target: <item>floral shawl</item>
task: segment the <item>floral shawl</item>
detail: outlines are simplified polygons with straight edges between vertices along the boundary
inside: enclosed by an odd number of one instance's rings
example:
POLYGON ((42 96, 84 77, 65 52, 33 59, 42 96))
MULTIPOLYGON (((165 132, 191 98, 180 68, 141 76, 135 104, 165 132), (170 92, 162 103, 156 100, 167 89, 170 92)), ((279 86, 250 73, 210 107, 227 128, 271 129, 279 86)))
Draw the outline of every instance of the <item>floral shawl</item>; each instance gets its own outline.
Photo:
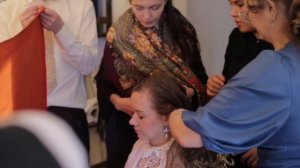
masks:
MULTIPOLYGON (((106 39, 109 46, 113 48, 115 58, 114 67, 119 76, 119 81, 123 89, 127 89, 133 87, 136 83, 155 72, 160 71, 175 76, 178 81, 185 85, 194 89, 197 94, 199 102, 201 98, 199 96, 203 94, 206 91, 197 77, 186 63, 180 58, 181 50, 172 44, 170 34, 167 27, 163 21, 165 16, 162 16, 159 27, 147 28, 143 27, 135 18, 130 8, 121 16, 117 22, 110 27, 106 39)), ((183 16, 178 18, 186 19, 183 16)))

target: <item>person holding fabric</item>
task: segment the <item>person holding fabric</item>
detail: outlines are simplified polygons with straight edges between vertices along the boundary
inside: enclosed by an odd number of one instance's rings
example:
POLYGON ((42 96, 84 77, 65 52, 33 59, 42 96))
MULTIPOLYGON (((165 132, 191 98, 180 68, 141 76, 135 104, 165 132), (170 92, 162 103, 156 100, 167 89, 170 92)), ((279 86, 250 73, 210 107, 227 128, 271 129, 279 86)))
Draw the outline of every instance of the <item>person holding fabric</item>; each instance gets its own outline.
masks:
POLYGON ((206 92, 203 86, 206 82, 207 76, 200 57, 199 46, 196 33, 194 28, 180 13, 172 4, 172 0, 130 0, 131 8, 126 11, 109 29, 106 38, 107 42, 105 47, 103 59, 98 73, 96 77, 98 90, 98 96, 100 112, 100 117, 106 121, 107 168, 123 168, 132 147, 137 138, 132 128, 128 123, 129 119, 133 112, 130 101, 131 90, 138 82, 156 71, 162 71, 171 74, 186 87, 189 95, 193 96, 194 106, 204 103, 206 92))
MULTIPOLYGON (((229 41, 227 47, 225 55, 225 63, 223 68, 222 75, 214 75, 209 77, 207 84, 207 94, 211 97, 215 96, 224 85, 229 80, 235 75, 244 67, 250 62, 257 57, 260 52, 267 49, 273 49, 273 46, 269 43, 265 41, 260 39, 261 38, 258 32, 254 28, 251 24, 248 19, 241 16, 241 11, 245 9, 246 7, 244 0, 229 0, 230 5, 231 9, 230 15, 232 16, 237 27, 233 29, 229 37, 229 41)), ((239 168, 246 167, 256 167, 257 161, 257 153, 256 148, 250 149, 250 151, 240 155, 235 156, 236 162, 235 166, 239 168)))
MULTIPOLYGON (((95 70, 100 63, 100 57, 98 53, 98 39, 96 25, 96 19, 93 4, 90 0, 66 0, 62 1, 44 0, 28 1, 30 0, 9 0, 0 4, 0 41, 6 40, 14 36, 31 23, 34 18, 41 12, 41 16, 42 24, 44 28, 46 45, 46 58, 48 54, 47 46, 53 45, 50 54, 54 60, 54 72, 51 76, 55 79, 55 84, 48 88, 47 103, 47 110, 63 118, 73 129, 81 140, 88 151, 89 149, 89 140, 88 125, 84 109, 86 105, 86 93, 84 81, 84 76, 95 70), (47 41, 49 38, 51 42, 47 41), (48 39, 46 34, 48 34, 48 39)), ((47 80, 50 81, 50 75, 47 73, 47 80)), ((49 70, 47 66, 47 71, 49 70)))
POLYGON ((297 91, 300 85, 300 61, 299 34, 299 19, 300 0, 247 0, 247 10, 243 11, 244 15, 247 16, 259 34, 267 41, 273 44, 275 51, 267 50, 262 52, 250 63, 246 66, 226 84, 214 98, 206 105, 197 109, 196 113, 182 109, 175 110, 169 117, 169 125, 173 136, 182 146, 196 147, 205 146, 207 149, 222 153, 239 153, 244 152, 254 147, 258 147, 258 167, 268 167, 272 168, 279 167, 300 167, 300 157, 299 153, 300 147, 300 129, 298 125, 300 117, 300 96, 297 91))
POLYGON ((204 148, 186 149, 179 146, 174 140, 169 131, 167 118, 174 109, 181 107, 189 109, 192 107, 192 99, 186 95, 185 88, 178 83, 172 76, 162 73, 156 73, 143 80, 134 87, 132 92, 131 99, 132 107, 134 112, 129 122, 133 126, 135 131, 139 138, 134 145, 126 163, 125 168, 145 168, 143 167, 159 168, 227 168, 227 166, 234 164, 233 160, 227 156, 209 151, 204 148))

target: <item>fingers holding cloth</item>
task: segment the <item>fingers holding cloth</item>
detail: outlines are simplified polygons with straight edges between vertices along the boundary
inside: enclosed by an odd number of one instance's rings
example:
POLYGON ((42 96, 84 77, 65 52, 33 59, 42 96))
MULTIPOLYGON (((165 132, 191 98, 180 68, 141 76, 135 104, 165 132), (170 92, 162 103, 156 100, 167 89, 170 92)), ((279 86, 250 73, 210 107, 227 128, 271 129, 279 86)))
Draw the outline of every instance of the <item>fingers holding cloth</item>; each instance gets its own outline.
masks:
POLYGON ((43 27, 49 31, 51 31, 55 34, 60 31, 61 28, 63 27, 64 23, 61 18, 57 12, 51 9, 46 7, 46 5, 43 1, 39 0, 38 0, 31 2, 26 5, 27 6, 25 10, 21 13, 20 18, 21 23, 23 28, 27 27, 38 15, 41 15, 41 20, 43 27))

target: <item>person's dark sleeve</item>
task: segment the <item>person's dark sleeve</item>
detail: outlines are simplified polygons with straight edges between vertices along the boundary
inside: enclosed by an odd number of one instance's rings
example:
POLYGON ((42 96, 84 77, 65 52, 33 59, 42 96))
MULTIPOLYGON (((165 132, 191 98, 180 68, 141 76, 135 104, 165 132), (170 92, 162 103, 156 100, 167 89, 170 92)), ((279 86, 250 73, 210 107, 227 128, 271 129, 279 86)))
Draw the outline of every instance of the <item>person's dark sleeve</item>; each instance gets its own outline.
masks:
POLYGON ((229 36, 228 43, 225 54, 224 59, 225 59, 224 64, 223 71, 222 69, 222 73, 225 77, 227 81, 229 77, 230 75, 231 77, 230 72, 230 67, 235 65, 232 65, 232 56, 233 52, 237 49, 235 48, 238 47, 235 43, 237 38, 236 37, 239 33, 239 32, 238 28, 234 28, 229 36))
POLYGON ((115 57, 113 54, 113 50, 107 42, 105 46, 103 57, 100 67, 100 68, 95 78, 96 82, 97 90, 97 95, 99 107, 100 115, 99 113, 99 118, 101 118, 107 121, 109 114, 109 113, 113 108, 113 106, 109 99, 110 97, 113 93, 117 93, 118 77, 114 67, 114 61, 115 57))
POLYGON ((194 50, 190 53, 193 53, 193 55, 189 55, 186 61, 191 69, 204 86, 206 85, 208 78, 205 68, 203 64, 200 52, 200 47, 198 42, 197 35, 195 28, 190 24, 190 28, 193 29, 190 31, 189 38, 194 40, 188 40, 185 42, 190 43, 189 48, 190 46, 190 50, 194 50), (191 42, 192 41, 194 42, 191 42))
POLYGON ((191 70, 195 73, 197 77, 201 82, 204 86, 206 85, 208 78, 207 74, 201 59, 201 55, 197 56, 192 60, 194 61, 191 61, 189 67, 190 65, 191 70))

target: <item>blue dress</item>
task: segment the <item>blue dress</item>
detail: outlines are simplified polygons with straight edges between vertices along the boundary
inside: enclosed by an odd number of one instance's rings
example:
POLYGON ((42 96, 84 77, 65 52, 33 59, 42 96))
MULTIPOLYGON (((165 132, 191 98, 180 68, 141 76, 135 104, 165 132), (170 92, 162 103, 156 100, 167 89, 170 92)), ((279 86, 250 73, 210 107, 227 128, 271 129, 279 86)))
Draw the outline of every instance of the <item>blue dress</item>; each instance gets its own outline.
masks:
POLYGON ((258 147, 259 161, 259 167, 281 168, 286 167, 300 167, 300 93, 298 90, 300 87, 300 50, 295 43, 291 42, 278 52, 268 50, 261 52, 257 58, 251 62, 229 81, 223 89, 206 106, 198 108, 196 112, 188 111, 183 112, 182 118, 186 125, 201 135, 204 146, 208 149, 221 153, 232 153, 234 154, 244 152, 254 147, 258 147))

